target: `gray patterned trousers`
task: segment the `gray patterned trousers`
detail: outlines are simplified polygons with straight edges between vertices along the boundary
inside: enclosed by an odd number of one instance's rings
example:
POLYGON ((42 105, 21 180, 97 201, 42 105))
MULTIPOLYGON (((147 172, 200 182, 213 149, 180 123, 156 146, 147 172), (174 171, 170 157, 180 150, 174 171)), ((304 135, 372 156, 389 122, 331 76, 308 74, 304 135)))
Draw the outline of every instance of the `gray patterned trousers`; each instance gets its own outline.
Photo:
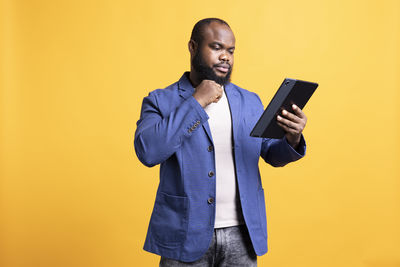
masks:
POLYGON ((214 232, 211 244, 209 248, 202 258, 194 262, 183 262, 161 257, 160 263, 160 267, 182 267, 186 266, 207 267, 235 267, 233 266, 253 267, 257 266, 257 257, 254 251, 247 229, 245 225, 240 225, 231 227, 221 228, 214 229, 214 232))

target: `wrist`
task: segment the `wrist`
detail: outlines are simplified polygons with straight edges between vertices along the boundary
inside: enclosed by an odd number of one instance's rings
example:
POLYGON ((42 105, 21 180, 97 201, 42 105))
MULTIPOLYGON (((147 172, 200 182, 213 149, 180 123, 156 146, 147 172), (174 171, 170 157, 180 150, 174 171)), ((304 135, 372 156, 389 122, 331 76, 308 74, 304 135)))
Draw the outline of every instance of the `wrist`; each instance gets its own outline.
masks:
POLYGON ((193 95, 193 96, 198 103, 204 108, 205 108, 206 104, 203 100, 194 94, 193 95))
POLYGON ((297 148, 299 144, 301 139, 301 135, 293 137, 286 137, 287 140, 290 146, 291 146, 295 149, 297 149, 297 148))

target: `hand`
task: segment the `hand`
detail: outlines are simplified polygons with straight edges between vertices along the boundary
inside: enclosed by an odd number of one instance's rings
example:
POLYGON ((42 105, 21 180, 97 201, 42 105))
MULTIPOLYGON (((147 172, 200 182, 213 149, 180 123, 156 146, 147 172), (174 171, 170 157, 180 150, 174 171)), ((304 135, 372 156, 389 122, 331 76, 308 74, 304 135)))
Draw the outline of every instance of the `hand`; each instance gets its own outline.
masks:
POLYGON ((301 136, 302 132, 305 127, 307 120, 306 116, 300 108, 293 104, 292 107, 294 114, 285 110, 282 111, 282 116, 278 115, 277 118, 277 123, 286 133, 286 138, 291 146, 296 149, 300 141, 301 136))
POLYGON ((222 96, 223 91, 222 86, 215 82, 216 81, 208 80, 203 80, 195 89, 193 96, 199 103, 204 109, 207 106, 211 103, 217 103, 222 96))

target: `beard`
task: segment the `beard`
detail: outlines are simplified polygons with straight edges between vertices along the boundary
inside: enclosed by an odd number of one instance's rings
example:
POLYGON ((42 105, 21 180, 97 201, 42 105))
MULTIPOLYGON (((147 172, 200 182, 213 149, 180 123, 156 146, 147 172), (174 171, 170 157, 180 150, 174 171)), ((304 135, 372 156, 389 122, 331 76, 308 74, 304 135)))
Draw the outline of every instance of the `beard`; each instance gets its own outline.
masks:
MULTIPOLYGON (((224 85, 230 82, 230 77, 232 72, 232 68, 231 64, 230 67, 228 71, 224 77, 221 77, 217 75, 213 69, 213 68, 207 66, 203 59, 203 55, 199 50, 194 56, 192 60, 192 65, 198 74, 199 75, 200 81, 207 80, 212 80, 221 85, 224 85)), ((215 66, 218 64, 214 65, 215 66)))

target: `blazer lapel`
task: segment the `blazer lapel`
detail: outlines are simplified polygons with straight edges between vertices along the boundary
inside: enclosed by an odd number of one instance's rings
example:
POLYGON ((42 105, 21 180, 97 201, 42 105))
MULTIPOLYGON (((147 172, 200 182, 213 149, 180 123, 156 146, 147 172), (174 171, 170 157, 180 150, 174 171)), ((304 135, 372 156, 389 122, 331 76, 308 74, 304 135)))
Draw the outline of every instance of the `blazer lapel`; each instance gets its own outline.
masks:
MULTIPOLYGON (((178 82, 178 87, 179 95, 185 99, 186 99, 193 95, 194 91, 194 89, 188 78, 189 73, 187 72, 183 74, 183 75, 178 82)), ((202 126, 207 135, 210 140, 211 143, 213 143, 211 132, 208 122, 207 120, 202 126)))
POLYGON ((225 86, 225 91, 228 101, 230 108, 232 124, 232 129, 234 141, 238 140, 237 139, 238 129, 241 117, 241 105, 240 96, 236 88, 230 83, 225 86))

